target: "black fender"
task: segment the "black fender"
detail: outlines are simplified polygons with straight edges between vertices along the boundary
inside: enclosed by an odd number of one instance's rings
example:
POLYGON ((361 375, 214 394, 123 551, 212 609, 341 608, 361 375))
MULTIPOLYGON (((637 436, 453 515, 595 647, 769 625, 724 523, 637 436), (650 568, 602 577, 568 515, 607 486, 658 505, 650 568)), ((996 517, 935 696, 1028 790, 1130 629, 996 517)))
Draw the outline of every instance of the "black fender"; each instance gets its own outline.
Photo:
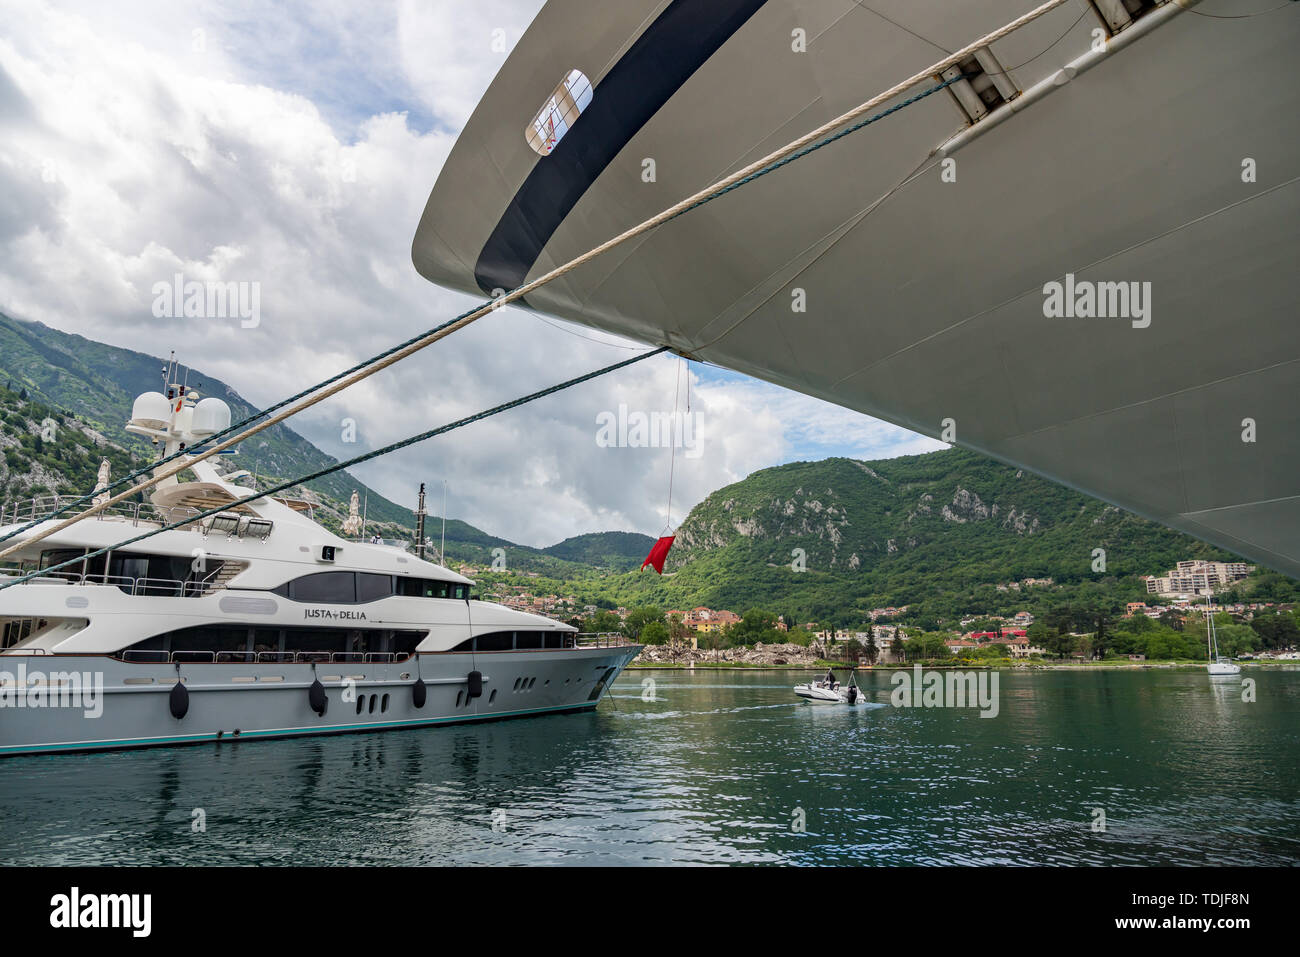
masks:
POLYGON ((309 688, 309 704, 312 710, 319 716, 324 716, 327 707, 328 701, 324 687, 317 677, 309 688))
POLYGON ((178 680, 169 693, 169 708, 172 716, 178 720, 182 719, 186 716, 189 706, 189 692, 184 683, 178 680))

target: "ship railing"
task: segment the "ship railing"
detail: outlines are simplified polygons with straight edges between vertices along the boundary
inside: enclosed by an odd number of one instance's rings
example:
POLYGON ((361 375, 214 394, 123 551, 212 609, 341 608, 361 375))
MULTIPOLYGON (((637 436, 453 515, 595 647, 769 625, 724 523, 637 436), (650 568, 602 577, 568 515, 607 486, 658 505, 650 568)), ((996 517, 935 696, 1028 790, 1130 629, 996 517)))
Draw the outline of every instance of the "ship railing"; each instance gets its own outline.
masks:
POLYGON ((396 663, 410 659, 410 654, 383 652, 362 653, 317 651, 251 651, 237 650, 215 651, 174 651, 139 649, 126 649, 119 653, 123 661, 142 663, 248 663, 271 664, 314 663, 396 663))
POLYGON ((170 661, 176 663, 215 663, 217 659, 217 652, 213 651, 172 651, 170 654, 170 661))
POLYGON ((170 659, 170 653, 164 650, 126 649, 120 653, 123 661, 134 663, 169 663, 170 659))
POLYGON ((0 526, 29 521, 43 516, 72 501, 73 497, 54 494, 34 497, 30 499, 4 503, 0 508, 0 526))
MULTIPOLYGON (((85 574, 64 569, 49 572, 30 580, 24 584, 92 585, 115 587, 129 595, 136 596, 171 597, 201 597, 225 586, 215 582, 217 570, 200 580, 183 580, 113 575, 94 573, 85 574)), ((0 577, 17 577, 31 572, 20 569, 0 569, 0 577)))
POLYGON ((577 647, 598 647, 603 648, 625 646, 633 643, 627 636, 619 632, 594 632, 590 633, 578 633, 575 637, 577 647))
MULTIPOLYGON (((69 579, 68 574, 61 572, 52 572, 27 580, 24 584, 52 585, 50 584, 65 585, 76 582, 76 575, 69 579)), ((33 569, 15 568, 0 569, 0 578, 18 578, 32 573, 33 569)))
MULTIPOLYGON (((199 515, 199 510, 190 506, 158 506, 148 503, 119 502, 104 509, 95 515, 95 519, 102 521, 124 522, 138 528, 143 522, 146 526, 160 526, 182 522, 181 530, 195 530, 196 526, 189 521, 199 515)), ((81 496, 55 494, 35 497, 29 500, 0 504, 0 526, 22 523, 43 518, 54 510, 77 501, 81 496)))

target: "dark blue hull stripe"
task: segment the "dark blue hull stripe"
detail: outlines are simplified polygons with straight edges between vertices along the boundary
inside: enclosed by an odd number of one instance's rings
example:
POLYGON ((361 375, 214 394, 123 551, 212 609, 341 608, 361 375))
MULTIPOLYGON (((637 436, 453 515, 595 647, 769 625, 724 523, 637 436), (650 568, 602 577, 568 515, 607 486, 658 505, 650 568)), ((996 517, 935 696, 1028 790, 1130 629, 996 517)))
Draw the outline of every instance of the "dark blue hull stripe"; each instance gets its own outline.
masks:
MULTIPOLYGON (((589 104, 549 156, 539 158, 491 234, 476 262, 475 277, 480 288, 490 296, 494 289, 510 290, 522 284, 549 240, 591 185, 629 142, 699 68, 765 4, 766 0, 674 0, 600 81, 589 104)), ((557 71, 572 64, 557 64, 557 71)))

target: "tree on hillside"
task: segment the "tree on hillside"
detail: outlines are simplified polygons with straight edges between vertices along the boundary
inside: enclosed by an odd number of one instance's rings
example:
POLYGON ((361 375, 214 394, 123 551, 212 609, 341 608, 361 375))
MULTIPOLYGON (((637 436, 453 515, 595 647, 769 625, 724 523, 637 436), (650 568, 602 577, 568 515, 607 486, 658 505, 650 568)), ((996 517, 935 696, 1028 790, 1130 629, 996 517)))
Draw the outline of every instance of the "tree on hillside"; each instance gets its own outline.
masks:
POLYGON ((1095 631, 1091 639, 1091 652, 1092 656, 1099 659, 1104 658, 1106 650, 1111 644, 1110 637, 1107 632, 1107 628, 1111 623, 1111 617, 1103 611, 1098 610, 1095 614, 1095 631))
POLYGON ((670 638, 668 626, 661 620, 654 620, 646 623, 639 633, 639 641, 645 644, 662 645, 668 642, 670 638))
POLYGON ((777 620, 775 614, 756 608, 752 608, 745 611, 740 622, 735 623, 729 631, 728 635, 732 641, 738 644, 751 645, 760 642, 774 643, 781 641, 781 633, 776 630, 777 620))
POLYGON ((874 629, 869 629, 867 638, 864 649, 865 656, 869 664, 874 665, 879 657, 879 648, 874 635, 874 629))
POLYGON ((1270 610, 1256 614, 1249 626, 1259 635, 1263 647, 1271 650, 1289 648, 1300 642, 1300 628, 1294 614, 1286 612, 1280 613, 1270 610))
POLYGON ((1044 646, 1047 651, 1059 659, 1073 653, 1075 646, 1075 637, 1067 632, 1057 632, 1049 635, 1044 646))
POLYGON ((1184 617, 1180 612, 1170 609, 1160 615, 1159 620, 1161 624, 1170 629, 1176 631, 1182 631, 1184 626, 1184 617))
POLYGON ((667 625, 671 642, 675 644, 682 643, 688 644, 695 634, 694 630, 685 623, 682 615, 676 614, 669 618, 667 625))
POLYGON ((900 627, 895 629, 890 645, 890 649, 897 660, 902 661, 906 659, 906 637, 904 631, 900 627))
POLYGON ((583 620, 582 631, 590 633, 610 633, 622 631, 622 622, 616 613, 606 610, 600 610, 583 620))
POLYGON ((930 632, 911 638, 907 644, 908 659, 945 659, 951 657, 951 652, 945 643, 946 635, 942 633, 930 632))
POLYGON ((651 623, 658 623, 666 625, 663 611, 659 608, 654 606, 641 606, 632 609, 628 614, 623 624, 624 633, 634 640, 639 638, 644 628, 651 623))

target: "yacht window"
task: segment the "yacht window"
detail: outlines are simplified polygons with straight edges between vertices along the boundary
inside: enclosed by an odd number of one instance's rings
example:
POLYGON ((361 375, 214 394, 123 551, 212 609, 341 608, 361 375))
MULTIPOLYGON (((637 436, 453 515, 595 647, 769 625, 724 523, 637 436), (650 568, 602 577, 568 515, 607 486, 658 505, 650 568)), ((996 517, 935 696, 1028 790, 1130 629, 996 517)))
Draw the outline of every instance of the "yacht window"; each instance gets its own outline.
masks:
MULTIPOLYGON (((82 558, 87 553, 85 548, 73 548, 71 549, 49 549, 42 552, 40 556, 39 568, 43 570, 55 565, 59 565, 66 561, 82 558)), ((59 571, 80 575, 80 566, 69 566, 59 571)))
POLYGON ((543 156, 548 156, 582 112, 590 104, 593 94, 593 88, 588 78, 581 70, 572 69, 552 92, 525 130, 526 139, 531 148, 543 156))
POLYGON ((367 573, 356 573, 356 599, 359 604, 380 599, 392 595, 393 591, 393 581, 392 576, 367 573))
POLYGON ((350 653, 355 657, 361 656, 355 649, 370 653, 391 651, 397 656, 409 655, 427 635, 427 631, 377 629, 310 628, 292 629, 205 626, 180 629, 147 638, 133 644, 122 657, 132 661, 131 652, 142 652, 134 660, 158 660, 148 652, 218 653, 217 661, 244 660, 246 654, 261 655, 261 661, 291 660, 295 654, 319 654, 326 655, 350 653))
POLYGON ((325 572, 306 576, 291 582, 289 597, 296 601, 307 601, 331 603, 356 603, 356 590, 353 572, 325 572))
POLYGON ((496 651, 511 650, 513 642, 513 632, 498 632, 477 636, 475 646, 477 651, 496 651))
POLYGON ((546 631, 523 631, 515 632, 503 631, 482 634, 473 639, 466 639, 449 650, 458 652, 479 651, 504 651, 516 649, 564 648, 564 639, 562 633, 546 631))
POLYGON ((397 581, 399 594, 408 597, 443 598, 448 597, 448 589, 449 583, 443 581, 415 578, 399 577, 397 581))

